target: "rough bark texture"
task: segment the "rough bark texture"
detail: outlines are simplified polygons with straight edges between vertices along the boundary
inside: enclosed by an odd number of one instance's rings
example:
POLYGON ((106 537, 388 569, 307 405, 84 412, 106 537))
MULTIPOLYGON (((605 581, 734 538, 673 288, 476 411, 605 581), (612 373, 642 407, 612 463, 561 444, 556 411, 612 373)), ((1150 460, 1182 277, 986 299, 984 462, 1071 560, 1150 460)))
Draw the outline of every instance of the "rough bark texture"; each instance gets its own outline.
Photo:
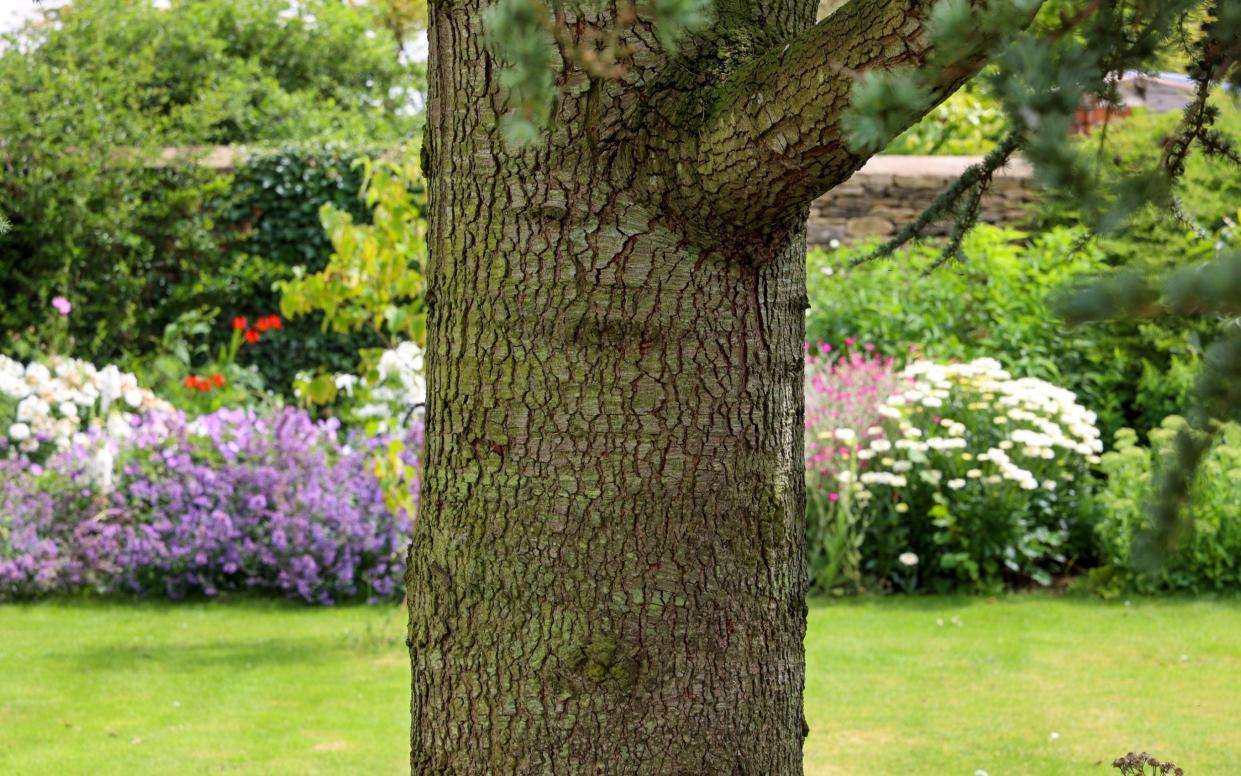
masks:
MULTIPOLYGON (((936 0, 856 0, 842 6, 804 34, 735 70, 719 90, 697 144, 704 188, 710 196, 717 217, 739 226, 777 217, 791 206, 809 201, 847 179, 865 163, 869 155, 855 153, 846 145, 840 118, 849 105, 854 80, 865 70, 924 66, 931 47, 923 25, 936 0)), ((962 60, 941 71, 935 87, 935 105, 951 94, 984 63, 975 53, 981 39, 965 50, 962 60)))
MULTIPOLYGON (((504 109, 495 63, 482 46, 480 0, 431 5, 430 90, 424 164, 429 180, 430 231, 427 443, 422 508, 414 533, 408 572, 412 690, 411 770, 415 774, 747 774, 777 776, 801 773, 805 606, 802 452, 802 359, 806 204, 792 199, 753 228, 722 228, 703 182, 717 163, 699 153, 704 113, 740 66, 805 32, 813 23, 815 0, 725 1, 711 33, 692 40, 677 61, 667 61, 644 24, 630 30, 628 43, 638 49, 624 80, 593 83, 577 72, 562 72, 554 133, 536 149, 506 150, 497 126, 504 109)), ((608 24, 606 15, 569 20, 577 27, 608 24)))

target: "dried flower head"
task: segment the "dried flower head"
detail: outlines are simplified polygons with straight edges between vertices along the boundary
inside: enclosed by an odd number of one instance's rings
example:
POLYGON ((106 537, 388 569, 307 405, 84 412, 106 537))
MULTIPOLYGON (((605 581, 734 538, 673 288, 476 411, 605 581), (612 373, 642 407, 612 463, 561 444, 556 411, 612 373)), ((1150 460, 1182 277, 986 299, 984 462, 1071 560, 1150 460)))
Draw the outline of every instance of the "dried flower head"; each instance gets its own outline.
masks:
POLYGON ((1147 753, 1129 753, 1114 760, 1113 767, 1120 771, 1123 776, 1184 776, 1184 771, 1172 761, 1162 761, 1147 753))

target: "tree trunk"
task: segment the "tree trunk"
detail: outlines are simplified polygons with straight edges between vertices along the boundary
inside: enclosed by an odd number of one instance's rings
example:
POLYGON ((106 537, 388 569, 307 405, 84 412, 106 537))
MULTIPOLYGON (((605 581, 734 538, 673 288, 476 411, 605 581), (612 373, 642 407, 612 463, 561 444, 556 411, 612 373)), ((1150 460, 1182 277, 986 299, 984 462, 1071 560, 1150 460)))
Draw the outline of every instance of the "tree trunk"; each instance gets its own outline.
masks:
POLYGON ((617 159, 595 154, 586 142, 568 142, 550 152, 507 157, 497 133, 496 102, 469 14, 440 8, 432 20, 434 80, 428 157, 431 218, 428 439, 423 501, 410 558, 409 585, 413 678, 412 771, 416 774, 788 774, 801 772, 804 607, 801 348, 804 316, 804 227, 790 228, 759 250, 726 234, 693 236, 616 167, 617 159))
POLYGON ((735 254, 690 245, 626 192, 601 183, 604 171, 590 170, 566 194, 566 214, 532 213, 510 195, 529 201, 545 196, 537 179, 499 176, 493 201, 480 202, 476 186, 489 175, 477 171, 435 184, 436 219, 444 218, 435 244, 450 261, 436 268, 434 316, 428 350, 430 393, 423 510, 415 530, 409 576, 413 682, 413 774, 786 774, 801 773, 804 606, 801 351, 804 299, 804 237, 790 234, 776 257, 757 268, 735 254))
MULTIPOLYGON (((769 0, 718 4, 715 25, 669 61, 644 21, 625 33, 634 54, 619 81, 591 81, 571 67, 557 70, 559 94, 552 131, 532 149, 506 148, 497 125, 505 108, 496 63, 483 47, 480 0, 455 0, 430 6, 430 87, 424 165, 429 184, 427 443, 421 512, 416 524, 407 573, 412 681, 411 769, 414 774, 746 774, 780 776, 802 772, 805 591, 802 448, 805 217, 812 186, 786 203, 763 202, 761 224, 738 224, 736 206, 719 208, 710 191, 739 191, 736 179, 712 186, 712 170, 731 162, 696 146, 722 98, 734 99, 736 64, 782 47, 813 24, 816 0, 769 0)), ((611 24, 601 16, 566 19, 576 33, 611 24)), ((843 179, 860 160, 849 157, 838 170, 816 170, 817 179, 843 179)), ((852 35, 882 27, 839 13, 852 35)), ((741 133, 762 130, 739 109, 741 133)), ((839 144, 821 121, 822 142, 839 144)))
POLYGON ((428 350, 430 393, 423 510, 415 530, 409 575, 413 683, 412 772, 416 774, 801 774, 804 606, 801 349, 804 301, 804 237, 790 234, 776 257, 756 269, 741 256, 692 246, 626 192, 600 184, 604 171, 592 170, 568 191, 565 215, 532 214, 508 195, 516 188, 524 202, 544 195, 537 179, 500 176, 494 201, 478 201, 478 171, 436 183, 436 219, 469 214, 441 227, 435 244, 450 261, 438 267, 432 336, 428 350))

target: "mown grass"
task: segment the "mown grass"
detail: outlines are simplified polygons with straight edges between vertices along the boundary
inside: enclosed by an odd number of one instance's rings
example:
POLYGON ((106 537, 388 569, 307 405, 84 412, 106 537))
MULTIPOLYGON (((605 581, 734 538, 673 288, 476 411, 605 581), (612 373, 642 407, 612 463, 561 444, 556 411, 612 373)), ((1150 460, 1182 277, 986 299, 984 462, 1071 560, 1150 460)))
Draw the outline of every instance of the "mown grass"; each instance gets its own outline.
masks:
POLYGON ((979 769, 993 776, 1074 776, 1112 773, 1111 760, 1131 750, 1146 750, 1174 760, 1191 776, 1241 775, 1241 601, 1109 601, 1017 595, 999 600, 926 598, 843 601, 812 607, 808 640, 807 716, 812 730, 805 749, 807 774, 909 774, 973 776, 979 769))
MULTIPOLYGON (((808 641, 806 774, 970 776, 980 769, 992 776, 1110 774, 1110 759, 1131 749, 1146 749, 1174 759, 1192 776, 1241 774, 1241 602, 1135 600, 1131 604, 1017 595, 995 601, 968 598, 868 599, 813 603, 808 641)), ((313 609, 269 600, 187 604, 64 602, 0 606, 0 774, 336 774, 405 773, 408 682, 401 615, 391 608, 348 607, 313 609)))
POLYGON ((0 774, 179 774, 222 773, 271 774, 398 773, 407 760, 408 670, 399 615, 394 608, 349 607, 318 609, 277 602, 249 601, 217 604, 82 604, 60 603, 0 607, 0 774))

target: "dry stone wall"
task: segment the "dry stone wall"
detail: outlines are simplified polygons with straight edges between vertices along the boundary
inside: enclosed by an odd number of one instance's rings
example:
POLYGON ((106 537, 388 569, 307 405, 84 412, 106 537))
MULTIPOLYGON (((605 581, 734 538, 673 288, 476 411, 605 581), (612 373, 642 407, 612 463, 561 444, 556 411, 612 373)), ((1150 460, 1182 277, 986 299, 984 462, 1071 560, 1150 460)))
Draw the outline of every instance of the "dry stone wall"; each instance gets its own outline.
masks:
MULTIPOLYGON (((903 224, 913 219, 970 165, 981 161, 981 157, 953 156, 876 156, 850 179, 813 203, 807 228, 808 243, 813 246, 828 246, 834 241, 845 243, 892 234, 903 224)), ((1020 226, 1026 223, 1033 203, 1037 198, 1030 166, 1022 160, 1015 160, 996 174, 991 190, 982 202, 981 221, 998 225, 1020 226)), ((931 234, 946 234, 951 224, 944 223, 929 230, 931 234)))

